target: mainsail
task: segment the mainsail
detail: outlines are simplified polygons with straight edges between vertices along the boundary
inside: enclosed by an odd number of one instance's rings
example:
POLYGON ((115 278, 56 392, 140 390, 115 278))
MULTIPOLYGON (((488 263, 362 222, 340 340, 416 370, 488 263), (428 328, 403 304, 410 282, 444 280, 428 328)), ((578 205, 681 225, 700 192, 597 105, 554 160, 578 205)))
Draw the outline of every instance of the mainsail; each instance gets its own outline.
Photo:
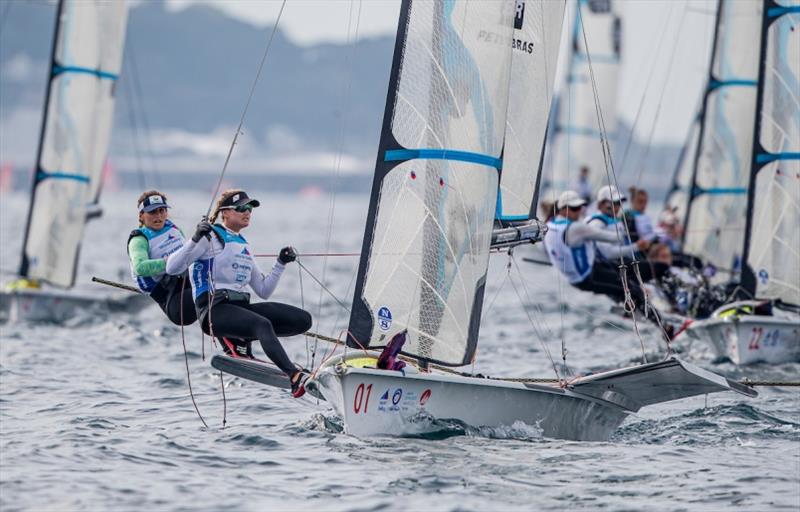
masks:
POLYGON ((748 191, 744 253, 749 279, 743 279, 743 283, 756 297, 777 299, 800 306, 800 0, 776 2, 766 2, 765 13, 760 29, 760 61, 755 126, 748 191))
POLYGON ((592 193, 607 180, 605 158, 600 140, 601 136, 589 63, 590 58, 597 91, 597 101, 601 109, 607 137, 611 139, 615 137, 617 85, 620 72, 621 38, 621 19, 614 9, 615 4, 610 0, 578 0, 572 30, 569 66, 567 72, 565 90, 558 96, 552 169, 545 174, 545 188, 548 192, 548 200, 553 200, 561 191, 577 188, 580 170, 585 167, 588 171, 588 185, 592 193), (584 42, 584 30, 589 47, 584 42))
POLYGON ((409 330, 403 353, 442 364, 459 365, 470 363, 475 352, 497 195, 508 99, 515 9, 513 2, 487 1, 406 2, 402 5, 385 112, 347 340, 351 346, 383 346, 398 332, 409 330))
POLYGON ((62 0, 58 6, 51 64, 28 221, 23 247, 20 276, 66 287, 73 286, 80 243, 82 238, 88 205, 96 197, 109 143, 113 117, 115 87, 121 66, 127 18, 126 1, 96 1, 62 0))
POLYGON ((745 225, 746 195, 749 178, 760 52, 759 36, 762 22, 762 2, 757 0, 719 2, 709 77, 702 103, 699 142, 695 155, 689 206, 685 222, 683 250, 726 272, 719 275, 722 280, 735 279, 740 269, 745 225))
POLYGON ((497 208, 497 218, 501 221, 519 221, 534 217, 548 123, 564 15, 565 1, 526 1, 517 0, 515 13, 510 92, 503 162, 497 208))

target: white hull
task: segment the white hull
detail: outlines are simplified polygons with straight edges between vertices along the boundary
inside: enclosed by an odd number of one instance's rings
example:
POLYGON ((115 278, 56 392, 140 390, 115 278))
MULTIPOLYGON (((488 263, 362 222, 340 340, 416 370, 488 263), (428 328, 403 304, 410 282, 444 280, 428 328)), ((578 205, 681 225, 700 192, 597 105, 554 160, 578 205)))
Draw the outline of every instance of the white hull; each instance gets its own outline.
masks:
POLYGON ((743 365, 761 362, 776 364, 800 361, 800 316, 755 316, 751 315, 720 317, 717 312, 710 318, 692 323, 685 332, 689 338, 710 344, 718 358, 728 358, 736 364, 743 365))
POLYGON ((345 432, 357 436, 391 435, 396 436, 425 434, 442 429, 442 424, 454 421, 474 427, 490 427, 513 426, 520 422, 540 429, 543 436, 553 438, 596 441, 607 440, 629 414, 646 405, 717 391, 733 390, 753 396, 755 392, 722 377, 674 359, 648 365, 598 374, 576 380, 566 387, 536 385, 449 374, 386 371, 373 368, 354 368, 337 359, 326 364, 307 384, 307 388, 321 394, 344 421, 345 432))
POLYGON ((101 315, 121 311, 132 311, 152 303, 152 299, 145 295, 129 293, 100 296, 77 293, 73 291, 67 291, 47 289, 18 289, 7 291, 0 291, 0 320, 13 323, 18 322, 44 322, 61 323, 78 315, 84 315, 88 312, 101 315))

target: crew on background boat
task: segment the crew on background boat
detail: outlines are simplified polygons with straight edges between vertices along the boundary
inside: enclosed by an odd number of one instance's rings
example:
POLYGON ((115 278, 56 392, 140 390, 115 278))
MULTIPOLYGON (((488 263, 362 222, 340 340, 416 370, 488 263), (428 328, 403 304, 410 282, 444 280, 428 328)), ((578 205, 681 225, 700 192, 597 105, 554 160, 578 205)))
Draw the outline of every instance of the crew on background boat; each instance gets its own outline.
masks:
POLYGON ((168 219, 169 213, 166 195, 156 190, 150 190, 141 194, 137 202, 139 213, 139 227, 131 232, 128 238, 127 246, 132 276, 140 289, 154 300, 164 312, 171 322, 177 325, 189 325, 197 319, 186 268, 174 270, 175 276, 166 272, 167 258, 184 245, 184 236, 180 229, 168 219))
POLYGON ((580 169, 577 184, 577 192, 588 204, 591 200, 591 196, 592 192, 591 188, 591 184, 589 180, 590 170, 587 166, 583 165, 580 169))
MULTIPOLYGON (((558 269, 574 287, 583 290, 606 295, 617 301, 624 301, 625 293, 617 263, 610 262, 597 257, 597 244, 602 243, 614 244, 618 242, 616 233, 581 221, 587 202, 574 191, 566 191, 561 194, 556 202, 557 216, 548 223, 548 229, 544 241, 552 265, 558 269)), ((636 304, 641 306, 644 302, 644 292, 635 280, 629 275, 629 289, 636 304)), ((649 242, 641 240, 627 249, 645 249, 649 242)))
POLYGON ((631 208, 625 210, 624 218, 627 224, 630 240, 634 242, 642 238, 652 242, 656 240, 656 235, 652 220, 646 212, 648 201, 648 194, 646 190, 636 187, 630 187, 629 191, 631 198, 631 208))
POLYGON ((250 303, 250 294, 244 291, 248 285, 260 298, 267 299, 272 295, 287 264, 297 259, 293 247, 283 247, 269 274, 263 273, 256 263, 248 244, 240 232, 250 224, 252 210, 260 205, 260 201, 250 198, 244 190, 235 189, 224 192, 219 199, 209 221, 204 220, 199 223, 192 239, 168 260, 167 270, 179 269, 188 264, 196 307, 203 331, 228 343, 232 343, 228 338, 248 340, 258 339, 266 355, 290 378, 293 397, 301 397, 305 392, 304 383, 309 374, 293 364, 280 343, 278 336, 293 336, 307 331, 312 325, 311 315, 303 309, 275 302, 250 303))

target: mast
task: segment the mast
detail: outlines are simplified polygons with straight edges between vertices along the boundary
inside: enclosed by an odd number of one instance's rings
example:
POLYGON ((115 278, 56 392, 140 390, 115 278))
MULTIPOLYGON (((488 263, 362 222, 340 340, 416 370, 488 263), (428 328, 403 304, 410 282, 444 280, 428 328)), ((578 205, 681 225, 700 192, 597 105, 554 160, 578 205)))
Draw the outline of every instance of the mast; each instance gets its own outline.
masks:
MULTIPOLYGON (((800 161, 800 141, 792 140, 799 130, 788 135, 789 143, 795 145, 785 152, 781 147, 778 152, 769 151, 762 143, 763 119, 765 115, 765 87, 767 80, 767 62, 769 54, 769 39, 771 28, 784 20, 783 16, 793 16, 800 19, 800 5, 781 5, 772 0, 764 0, 760 36, 760 52, 754 126, 754 131, 747 196, 746 223, 742 257, 743 267, 741 286, 753 297, 758 296, 758 282, 766 285, 772 277, 765 269, 758 270, 758 276, 750 263, 755 225, 755 215, 759 174, 769 166, 775 166, 775 176, 785 176, 789 182, 787 194, 793 195, 794 201, 800 201, 800 187, 796 184, 800 179, 800 165, 794 164, 795 170, 793 176, 791 163, 800 161), (788 166, 789 172, 781 172, 780 165, 788 166)), ((796 304, 800 304, 800 291, 795 291, 800 285, 796 282, 788 282, 783 288, 793 285, 796 289, 785 294, 796 304)), ((790 112, 780 112, 796 123, 800 112, 800 108, 795 104, 790 112)), ((793 261, 781 261, 782 265, 790 267, 795 273, 792 279, 797 277, 800 272, 794 267, 799 263, 796 256, 793 261)), ((798 217, 792 216, 787 221, 797 231, 798 217)), ((792 32, 799 29, 796 18, 793 26, 789 27, 792 32)), ((797 73, 798 64, 795 60, 793 72, 797 73)), ((771 74, 778 74, 778 69, 771 69, 771 74)), ((775 205, 761 205, 762 209, 775 205)), ((769 226, 777 231, 779 227, 769 226)), ((797 76, 795 76, 795 87, 797 84, 797 76)), ((775 100, 773 91, 771 99, 775 100)))
POLYGON ((57 5, 54 25, 54 34, 51 47, 51 55, 46 88, 42 120, 40 131, 34 175, 32 181, 30 200, 21 250, 21 259, 19 275, 26 278, 28 277, 29 260, 25 250, 30 232, 32 214, 35 202, 34 200, 36 189, 40 181, 40 174, 42 170, 41 164, 45 132, 47 126, 50 98, 56 64, 56 54, 59 38, 61 22, 60 21, 63 11, 65 0, 59 0, 57 5))
POLYGON ((714 35, 710 57, 708 78, 705 90, 703 95, 702 104, 698 115, 699 123, 698 141, 693 158, 692 173, 688 194, 688 201, 686 209, 686 214, 683 220, 683 228, 681 236, 681 248, 684 245, 691 215, 693 201, 696 196, 696 188, 697 170, 701 152, 702 152, 706 125, 706 115, 709 97, 712 90, 712 84, 717 82, 713 72, 716 56, 719 38, 720 23, 724 0, 718 0, 715 22, 714 35))

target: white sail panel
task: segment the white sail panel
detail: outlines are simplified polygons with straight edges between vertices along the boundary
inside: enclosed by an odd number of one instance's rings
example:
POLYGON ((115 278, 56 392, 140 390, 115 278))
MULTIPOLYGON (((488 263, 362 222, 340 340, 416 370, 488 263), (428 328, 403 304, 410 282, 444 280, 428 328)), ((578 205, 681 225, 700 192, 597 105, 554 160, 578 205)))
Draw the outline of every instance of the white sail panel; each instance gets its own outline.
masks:
MULTIPOLYGON (((767 36, 767 44, 759 143, 766 152, 756 156, 756 163, 770 161, 756 173, 748 261, 756 280, 756 297, 775 298, 794 304, 800 304, 800 30, 800 13, 783 14, 771 24, 767 36)), ((786 6, 799 6, 800 2, 785 2, 786 6)))
POLYGON ((588 185, 592 193, 607 181, 606 165, 601 142, 594 91, 592 85, 589 63, 590 57, 597 90, 597 99, 600 106, 607 135, 612 142, 615 136, 617 93, 621 59, 621 18, 616 12, 616 3, 610 0, 579 1, 580 14, 575 10, 575 20, 572 26, 571 56, 565 87, 558 100, 558 116, 552 169, 545 173, 546 187, 552 197, 567 189, 578 189, 578 180, 581 169, 585 167, 588 171, 588 185), (584 30, 588 48, 584 41, 584 30))
POLYGON ((676 168, 671 189, 668 194, 665 201, 665 209, 672 210, 680 226, 684 225, 689 204, 689 199, 692 186, 692 180, 694 159, 699 141, 699 118, 692 122, 686 142, 682 149, 676 168))
POLYGON ((517 0, 514 37, 512 44, 511 84, 498 209, 498 219, 503 220, 523 220, 529 218, 537 184, 553 93, 554 80, 562 30, 565 2, 545 0, 517 0))
POLYGON ((403 350, 406 354, 450 365, 468 364, 474 354, 495 209, 509 89, 514 2, 482 1, 404 2, 375 177, 349 332, 350 344, 380 346, 406 328, 410 334, 403 350))
POLYGON ((27 277, 46 281, 61 286, 72 286, 79 248, 83 232, 88 203, 96 197, 108 147, 113 119, 115 84, 120 71, 127 18, 127 7, 124 1, 67 1, 61 4, 51 78, 27 235, 23 257, 23 274, 27 277))
POLYGON ((750 174, 759 63, 759 43, 761 24, 761 2, 752 0, 721 3, 711 74, 706 98, 703 133, 696 164, 691 203, 686 225, 683 250, 718 268, 730 271, 719 275, 718 280, 724 281, 740 270, 745 231, 747 201, 746 197, 750 174))

